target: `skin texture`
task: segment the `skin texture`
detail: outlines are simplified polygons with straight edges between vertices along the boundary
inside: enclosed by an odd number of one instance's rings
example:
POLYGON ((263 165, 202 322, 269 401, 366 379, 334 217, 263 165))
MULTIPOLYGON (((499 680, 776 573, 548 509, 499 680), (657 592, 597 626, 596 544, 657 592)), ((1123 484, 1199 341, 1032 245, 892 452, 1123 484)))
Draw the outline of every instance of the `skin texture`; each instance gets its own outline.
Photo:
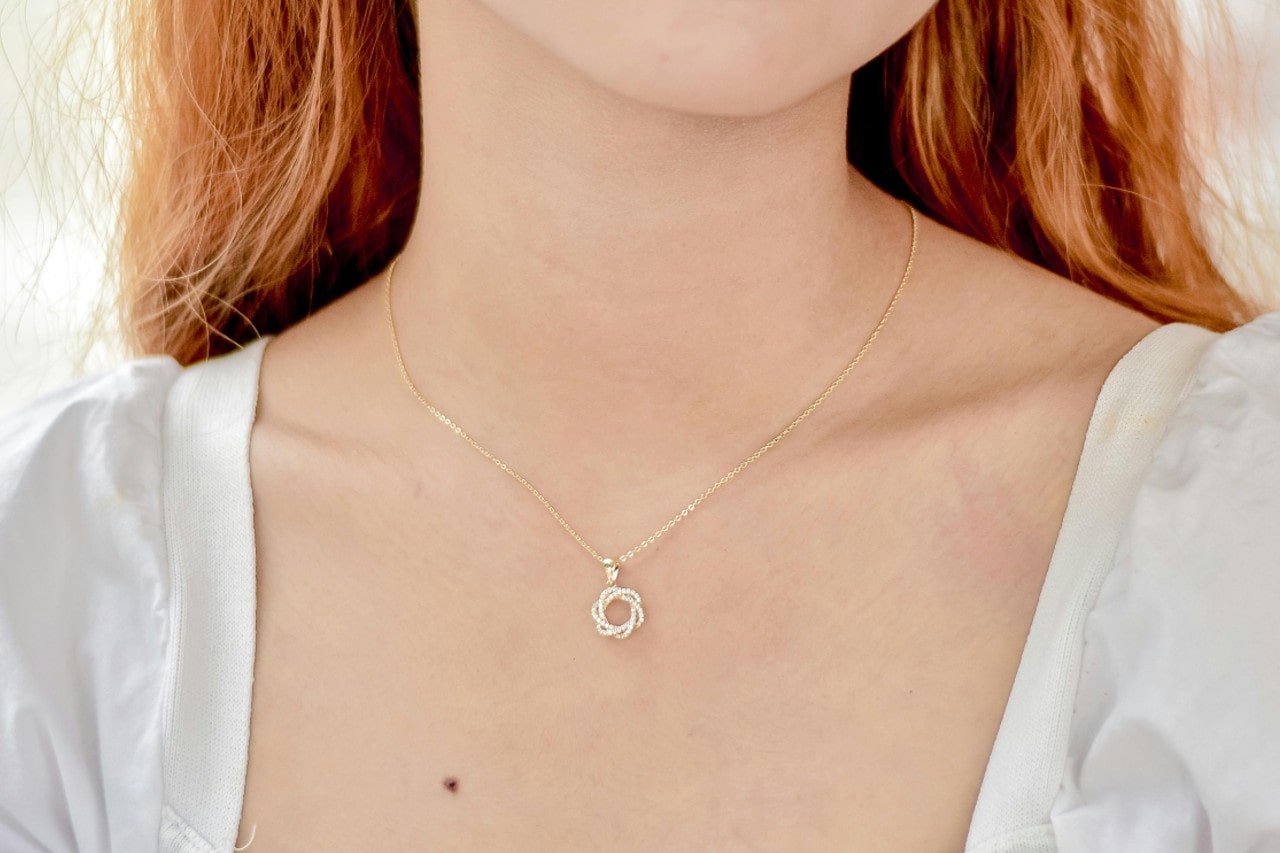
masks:
POLYGON ((703 116, 761 117, 790 107, 852 72, 910 29, 934 3, 921 0, 893 3, 874 0, 814 0, 804 3, 787 3, 776 0, 666 0, 650 3, 596 2, 589 0, 487 0, 483 4, 510 27, 595 84, 615 94, 652 107, 703 116))
MULTIPOLYGON (((440 425, 407 392, 393 363, 378 277, 278 337, 266 349, 251 454, 258 556, 258 638, 248 778, 240 839, 254 850, 960 850, 1058 531, 1092 407, 1108 371, 1156 323, 1046 272, 922 218, 918 264, 890 323, 858 370, 802 427, 621 571, 646 600, 647 622, 625 643, 598 637, 588 614, 604 573, 520 486, 440 425)), ((616 555, 633 546, 795 416, 852 356, 878 318, 901 274, 909 242, 908 214, 849 168, 843 154, 849 73, 905 31, 928 5, 878 0, 605 4, 582 0, 422 0, 425 177, 419 218, 396 272, 394 310, 407 364, 430 400, 539 487, 598 550, 616 555)))

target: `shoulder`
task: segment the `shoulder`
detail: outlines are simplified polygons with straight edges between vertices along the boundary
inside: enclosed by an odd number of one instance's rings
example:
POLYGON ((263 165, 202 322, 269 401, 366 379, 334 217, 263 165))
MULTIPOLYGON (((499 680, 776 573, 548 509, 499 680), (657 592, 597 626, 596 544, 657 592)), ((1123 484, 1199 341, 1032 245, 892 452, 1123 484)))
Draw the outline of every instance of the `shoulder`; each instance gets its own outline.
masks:
POLYGON ((1204 347, 1169 419, 1137 492, 1112 564, 1085 624, 1084 651, 1064 783, 1052 817, 1062 850, 1090 850, 1109 845, 1135 851, 1260 849, 1280 837, 1280 603, 1280 312, 1272 312, 1212 338, 1204 347))
POLYGON ((56 389, 0 419, 0 714, 0 850, 144 849, 153 844, 159 809, 159 685, 163 676, 168 592, 161 500, 162 422, 167 393, 183 368, 169 357, 137 359, 56 389))
POLYGON ((1131 535, 1162 528, 1202 556, 1209 547, 1218 562, 1262 561, 1280 565, 1280 526, 1270 523, 1280 517, 1280 311, 1274 311, 1212 338, 1205 346, 1169 419, 1136 498, 1131 535))
MULTIPOLYGON (((50 456, 65 456, 70 449, 78 448, 84 453, 84 439, 112 438, 129 441, 149 431, 153 435, 167 390, 182 370, 178 362, 167 355, 130 360, 112 369, 82 378, 50 391, 0 418, 0 470, 12 475, 22 467, 40 463, 50 456)), ((0 479, 7 495, 12 495, 14 483, 11 477, 0 479)))
MULTIPOLYGON (((19 562, 48 562, 124 536, 121 516, 154 511, 160 451, 161 418, 168 389, 183 369, 174 359, 165 356, 132 360, 112 369, 65 385, 0 418, 0 549, 9 556, 21 555, 19 562)), ((15 569, 15 563, 7 561, 0 582, 17 583, 29 573, 15 569)))

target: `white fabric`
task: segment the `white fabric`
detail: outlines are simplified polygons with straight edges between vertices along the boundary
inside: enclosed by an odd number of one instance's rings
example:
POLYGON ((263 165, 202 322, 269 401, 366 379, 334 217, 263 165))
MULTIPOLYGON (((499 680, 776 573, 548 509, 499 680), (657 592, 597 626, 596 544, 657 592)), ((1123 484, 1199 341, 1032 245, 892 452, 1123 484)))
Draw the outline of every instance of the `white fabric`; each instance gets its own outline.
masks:
POLYGON ((1139 487, 1115 559, 1085 625, 1083 675, 1076 700, 1063 790, 1052 808, 1052 825, 1063 849, 1192 851, 1280 851, 1280 315, 1222 337, 1208 355, 1190 396, 1176 412, 1139 487))
POLYGON ((163 850, 208 853, 229 849, 235 842, 244 792, 256 626, 256 561, 248 450, 257 397, 257 370, 266 337, 232 358, 216 359, 177 377, 169 391, 163 424, 165 518, 175 614, 171 620, 169 642, 181 655, 166 673, 163 695, 165 797, 161 840, 163 850))
POLYGON ((1072 687, 1080 680, 1081 630, 1102 578, 1108 573, 1134 492, 1148 465, 1169 412, 1190 381, 1194 367, 1214 335, 1199 327, 1181 324, 1161 328, 1125 354, 1102 387, 1086 432, 1085 445, 1006 710, 988 764, 987 773, 970 827, 969 842, 984 851, 1051 851, 1055 849, 1046 818, 1063 774, 1073 698, 1072 687))
MULTIPOLYGON (((1187 324, 1167 324, 1144 338, 1116 364, 1097 399, 1060 532, 970 826, 968 853, 1163 853, 1280 850, 1280 311, 1218 336, 1187 324)), ((243 794, 255 636, 254 540, 248 452, 263 339, 241 350, 185 369, 168 357, 141 359, 49 394, 0 421, 0 852, 223 853, 234 845, 243 794)))
POLYGON ((162 803, 160 689, 165 671, 170 592, 159 484, 162 470, 160 423, 167 388, 180 371, 173 360, 148 359, 59 390, 0 421, 0 851, 146 851, 155 849, 162 803))

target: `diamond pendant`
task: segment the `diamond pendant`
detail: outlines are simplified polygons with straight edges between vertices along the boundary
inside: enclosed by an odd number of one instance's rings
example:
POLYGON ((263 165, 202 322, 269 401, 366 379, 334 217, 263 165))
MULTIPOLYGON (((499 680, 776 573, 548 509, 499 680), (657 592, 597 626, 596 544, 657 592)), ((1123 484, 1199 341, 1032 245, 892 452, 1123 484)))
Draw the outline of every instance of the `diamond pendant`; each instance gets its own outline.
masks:
POLYGON ((596 623, 597 629, 601 635, 618 639, 626 639, 644 620, 644 613, 639 594, 633 589, 616 586, 619 569, 618 563, 612 559, 604 559, 603 563, 606 571, 606 586, 592 607, 592 615, 596 623), (630 606, 630 616, 625 623, 611 624, 605 615, 605 608, 615 600, 622 600, 630 606))

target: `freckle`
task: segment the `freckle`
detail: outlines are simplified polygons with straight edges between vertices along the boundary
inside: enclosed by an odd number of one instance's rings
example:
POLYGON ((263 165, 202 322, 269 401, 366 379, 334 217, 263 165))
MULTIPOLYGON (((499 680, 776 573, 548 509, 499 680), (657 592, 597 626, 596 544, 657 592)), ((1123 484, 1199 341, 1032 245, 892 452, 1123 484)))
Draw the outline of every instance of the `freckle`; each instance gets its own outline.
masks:
POLYGON ((456 777, 446 777, 443 782, 444 787, 452 793, 457 793, 459 782, 456 777))

